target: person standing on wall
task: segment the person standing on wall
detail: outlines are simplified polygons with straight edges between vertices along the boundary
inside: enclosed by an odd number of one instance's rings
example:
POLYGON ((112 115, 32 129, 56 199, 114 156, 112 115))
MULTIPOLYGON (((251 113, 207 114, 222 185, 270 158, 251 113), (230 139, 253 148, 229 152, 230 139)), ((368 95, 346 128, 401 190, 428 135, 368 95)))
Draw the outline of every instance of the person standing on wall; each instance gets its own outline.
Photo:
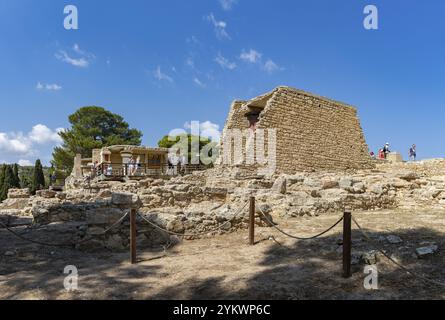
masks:
POLYGON ((383 149, 383 154, 384 152, 385 159, 387 159, 388 154, 391 152, 389 148, 390 147, 389 143, 386 143, 383 149))
POLYGON ((417 145, 413 144, 409 151, 409 157, 411 161, 416 161, 417 154, 416 150, 416 146, 417 145))
POLYGON ((383 160, 385 159, 385 155, 383 151, 383 149, 379 149, 378 154, 378 159, 383 160))

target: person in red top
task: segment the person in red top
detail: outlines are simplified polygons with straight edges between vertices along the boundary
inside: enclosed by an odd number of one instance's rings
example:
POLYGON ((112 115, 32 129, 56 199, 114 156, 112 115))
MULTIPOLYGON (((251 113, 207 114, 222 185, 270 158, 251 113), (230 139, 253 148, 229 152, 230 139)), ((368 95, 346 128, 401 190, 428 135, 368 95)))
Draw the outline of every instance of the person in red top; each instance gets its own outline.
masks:
POLYGON ((379 149, 378 158, 383 160, 384 158, 385 160, 385 154, 383 150, 384 149, 379 149))

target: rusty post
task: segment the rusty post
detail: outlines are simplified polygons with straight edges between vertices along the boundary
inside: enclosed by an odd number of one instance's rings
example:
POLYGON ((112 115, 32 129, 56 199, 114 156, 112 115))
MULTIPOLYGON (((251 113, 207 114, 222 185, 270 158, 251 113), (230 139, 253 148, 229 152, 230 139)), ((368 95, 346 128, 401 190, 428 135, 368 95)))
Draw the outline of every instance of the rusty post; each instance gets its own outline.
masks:
POLYGON ((344 213, 343 228, 343 277, 345 278, 349 278, 352 276, 351 271, 351 211, 347 209, 346 209, 344 213))
POLYGON ((251 196, 253 197, 250 197, 250 201, 249 220, 249 241, 250 245, 254 245, 255 243, 254 231, 255 227, 255 197, 251 196))
POLYGON ((130 248, 131 264, 136 264, 136 216, 136 209, 131 209, 130 216, 130 248))

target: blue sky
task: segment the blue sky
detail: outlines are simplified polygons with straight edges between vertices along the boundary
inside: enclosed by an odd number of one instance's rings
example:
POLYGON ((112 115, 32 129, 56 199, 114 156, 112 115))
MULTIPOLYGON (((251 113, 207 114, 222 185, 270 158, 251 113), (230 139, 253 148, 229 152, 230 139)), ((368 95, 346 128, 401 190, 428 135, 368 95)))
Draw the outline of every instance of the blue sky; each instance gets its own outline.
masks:
POLYGON ((212 130, 223 126, 232 99, 247 99, 268 91, 279 85, 289 85, 357 106, 368 144, 374 151, 387 141, 405 156, 410 145, 416 142, 420 158, 441 157, 445 156, 443 121, 445 114, 445 62, 444 21, 445 2, 438 0, 425 1, 297 0, 203 0, 183 1, 149 0, 105 1, 1 0, 0 8, 0 161, 25 163, 40 158, 46 163, 50 161, 52 148, 58 143, 57 130, 68 126, 67 116, 81 106, 98 105, 120 114, 133 126, 144 132, 143 144, 153 146, 166 133, 191 121, 209 121, 206 126, 212 130), (366 30, 363 26, 363 8, 371 3, 379 8, 379 30, 366 30), (70 4, 76 5, 79 11, 79 30, 65 30, 63 8, 70 4))

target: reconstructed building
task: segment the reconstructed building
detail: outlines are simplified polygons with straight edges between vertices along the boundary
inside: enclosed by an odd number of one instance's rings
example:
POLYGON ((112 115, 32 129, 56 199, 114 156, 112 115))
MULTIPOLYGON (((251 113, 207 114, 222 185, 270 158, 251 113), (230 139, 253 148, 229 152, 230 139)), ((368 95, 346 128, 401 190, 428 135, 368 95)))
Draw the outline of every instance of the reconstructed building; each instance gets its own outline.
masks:
MULTIPOLYGON (((228 145, 227 134, 235 129, 256 131, 260 129, 275 129, 276 133, 276 166, 275 173, 293 173, 299 171, 322 170, 328 171, 367 168, 371 168, 373 165, 356 110, 353 106, 289 87, 278 87, 273 91, 248 101, 235 101, 232 105, 225 126, 222 137, 222 154, 226 148, 233 148, 233 145, 228 145)), ((256 168, 262 166, 258 162, 247 164, 248 157, 245 157, 244 164, 237 163, 237 167, 256 168)), ((268 153, 267 135, 265 141, 265 153, 268 153)), ((248 138, 243 138, 243 144, 247 143, 248 138)), ((225 163, 221 165, 234 165, 225 163)), ((243 150, 247 150, 244 144, 243 150)))
POLYGON ((164 173, 168 162, 168 149, 164 148, 151 148, 140 146, 119 145, 115 146, 105 147, 101 149, 93 149, 91 158, 82 158, 81 155, 77 155, 74 161, 74 166, 73 173, 74 177, 79 178, 89 175, 94 169, 100 174, 107 176, 113 176, 117 177, 128 176, 140 176, 158 174, 164 173))

